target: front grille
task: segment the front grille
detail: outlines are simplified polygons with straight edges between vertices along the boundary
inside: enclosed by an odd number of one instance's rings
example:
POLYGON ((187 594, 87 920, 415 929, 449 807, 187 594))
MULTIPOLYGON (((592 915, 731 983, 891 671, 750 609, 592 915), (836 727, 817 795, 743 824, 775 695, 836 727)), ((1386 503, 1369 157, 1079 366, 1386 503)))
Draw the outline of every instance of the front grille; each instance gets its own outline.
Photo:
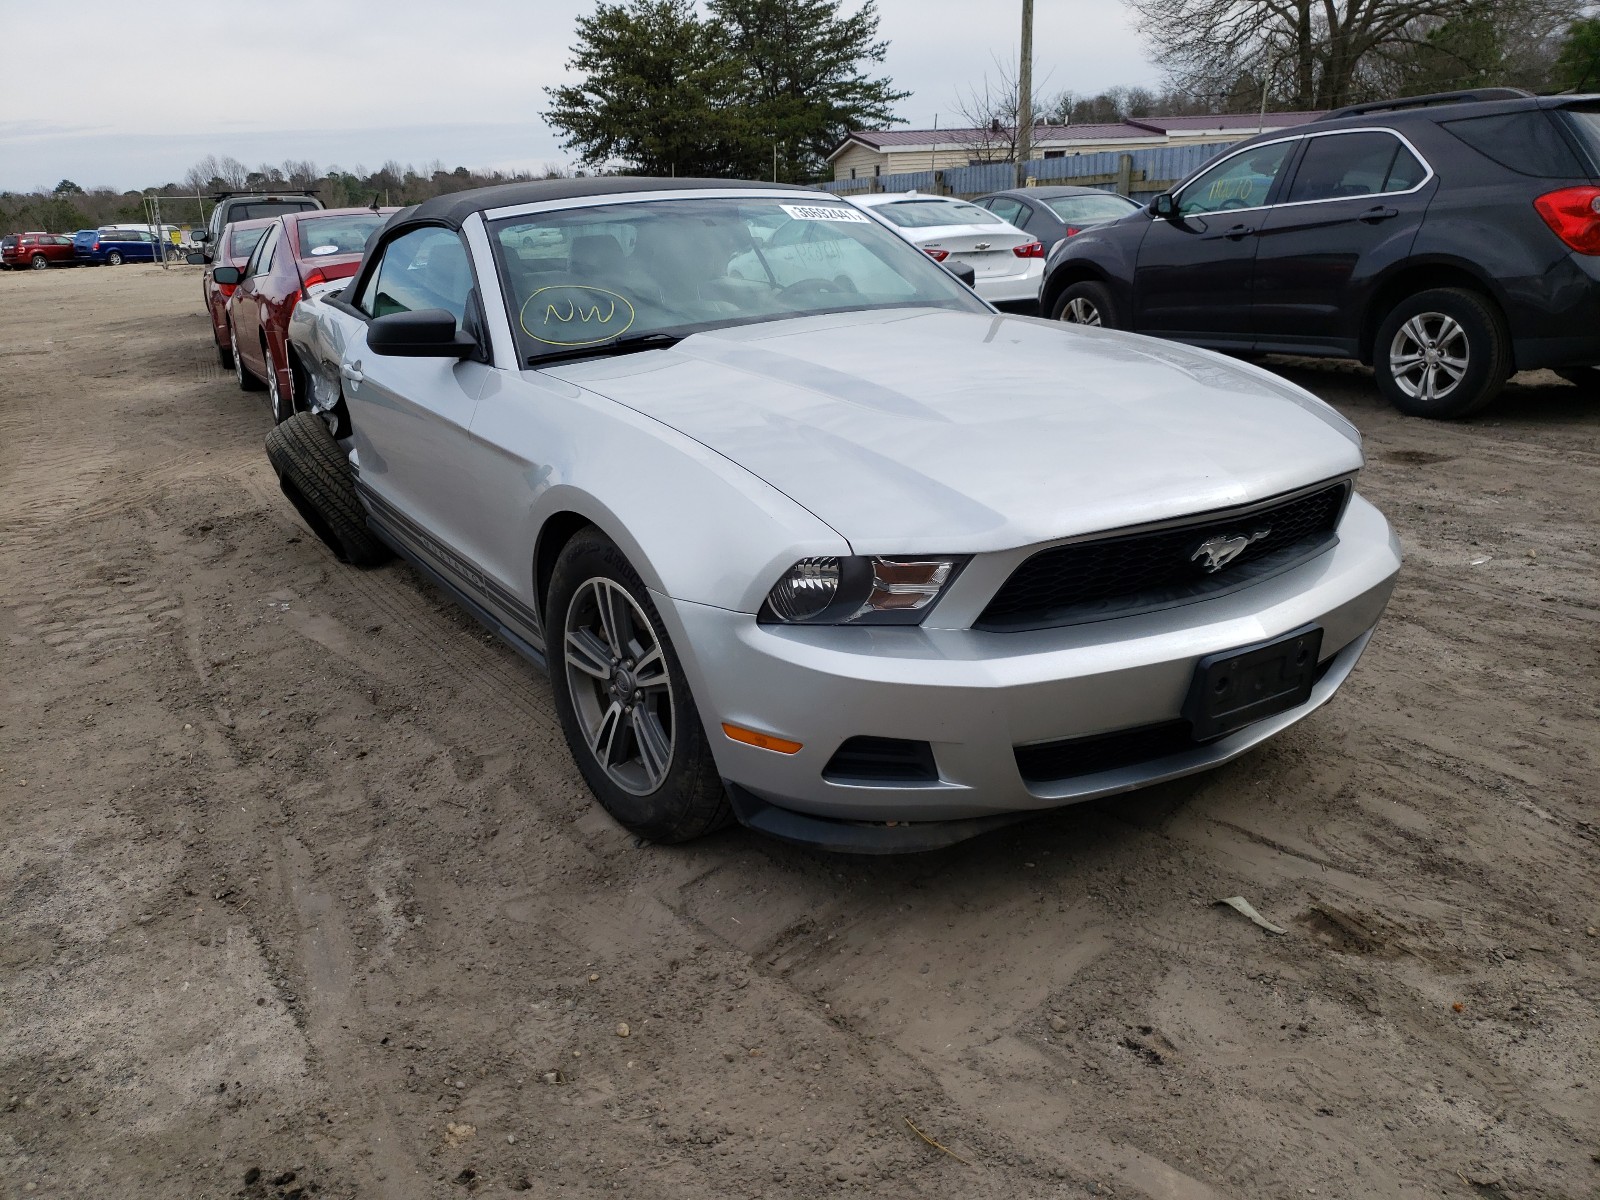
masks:
POLYGON ((1312 491, 1249 507, 1200 515, 1178 526, 1076 542, 1041 551, 1024 562, 1001 587, 976 622, 976 628, 992 631, 1015 631, 1071 624, 1168 607, 1214 596, 1277 573, 1331 547, 1337 541, 1336 530, 1352 487, 1348 479, 1312 491), (1202 544, 1215 537, 1250 536, 1265 532, 1265 536, 1253 541, 1218 571, 1208 573, 1195 556, 1202 544))

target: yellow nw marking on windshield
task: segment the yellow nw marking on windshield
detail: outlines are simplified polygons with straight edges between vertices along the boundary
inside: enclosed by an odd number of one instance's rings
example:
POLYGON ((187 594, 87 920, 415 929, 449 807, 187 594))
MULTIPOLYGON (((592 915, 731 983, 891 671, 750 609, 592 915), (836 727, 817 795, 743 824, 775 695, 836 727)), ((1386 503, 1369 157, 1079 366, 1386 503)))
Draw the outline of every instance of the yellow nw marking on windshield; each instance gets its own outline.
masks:
POLYGON ((565 316, 560 312, 556 304, 548 303, 545 320, 546 325, 553 318, 564 323, 570 323, 575 317, 585 322, 595 321, 604 323, 612 320, 616 312, 616 301, 610 302, 609 309, 602 318, 598 302, 590 308, 579 310, 574 302, 570 301, 565 316))

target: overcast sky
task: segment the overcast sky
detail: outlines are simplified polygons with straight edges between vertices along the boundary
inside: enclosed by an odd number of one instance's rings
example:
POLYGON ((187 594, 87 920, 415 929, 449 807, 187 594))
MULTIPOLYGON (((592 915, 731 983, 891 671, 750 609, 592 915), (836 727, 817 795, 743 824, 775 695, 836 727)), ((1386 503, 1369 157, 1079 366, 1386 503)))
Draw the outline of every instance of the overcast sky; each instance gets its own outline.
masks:
MULTIPOLYGON (((0 190, 29 190, 68 178, 85 187, 137 188, 176 180, 206 154, 231 155, 250 164, 307 158, 322 166, 378 168, 385 160, 508 169, 568 162, 556 135, 538 115, 547 104, 542 88, 569 79, 565 66, 577 16, 593 10, 593 0, 459 0, 447 5, 416 0, 277 0, 272 5, 78 0, 68 14, 48 4, 0 4, 9 53, 0 74, 0 190), (140 29, 152 33, 148 51, 137 45, 140 29)), ((885 70, 910 96, 898 110, 914 127, 952 123, 957 97, 1003 59, 1014 62, 1021 0, 879 0, 881 34, 890 44, 885 70)), ((1092 93, 1114 86, 1158 82, 1121 0, 1036 0, 1035 69, 1038 90, 1092 93)))

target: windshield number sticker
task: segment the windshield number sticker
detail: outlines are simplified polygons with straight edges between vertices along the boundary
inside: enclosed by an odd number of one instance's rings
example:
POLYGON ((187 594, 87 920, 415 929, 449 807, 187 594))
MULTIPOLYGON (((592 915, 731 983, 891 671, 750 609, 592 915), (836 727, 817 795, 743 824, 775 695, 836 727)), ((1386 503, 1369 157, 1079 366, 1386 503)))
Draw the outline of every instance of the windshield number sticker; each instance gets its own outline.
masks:
POLYGON ((781 204, 778 206, 792 218, 797 220, 856 223, 870 223, 870 218, 859 210, 843 205, 803 205, 781 204))
POLYGON ((635 309, 625 297, 609 290, 585 285, 554 285, 540 288, 531 294, 521 309, 520 322, 525 334, 543 344, 565 347, 593 345, 612 340, 627 331, 636 319, 635 309))

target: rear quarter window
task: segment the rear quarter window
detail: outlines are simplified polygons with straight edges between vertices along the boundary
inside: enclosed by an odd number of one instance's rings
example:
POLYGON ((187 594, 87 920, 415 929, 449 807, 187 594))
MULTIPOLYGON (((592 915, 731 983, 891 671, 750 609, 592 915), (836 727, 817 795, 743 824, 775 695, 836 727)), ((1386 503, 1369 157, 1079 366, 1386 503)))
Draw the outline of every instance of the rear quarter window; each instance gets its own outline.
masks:
POLYGON ((1521 174, 1544 178, 1565 178, 1587 174, 1569 145, 1548 115, 1543 110, 1533 109, 1511 113, 1469 118, 1440 123, 1446 130, 1463 143, 1500 165, 1521 174))
POLYGON ((1563 123, 1574 136, 1587 153, 1593 164, 1600 165, 1600 107, 1576 106, 1555 113, 1555 119, 1563 123))

